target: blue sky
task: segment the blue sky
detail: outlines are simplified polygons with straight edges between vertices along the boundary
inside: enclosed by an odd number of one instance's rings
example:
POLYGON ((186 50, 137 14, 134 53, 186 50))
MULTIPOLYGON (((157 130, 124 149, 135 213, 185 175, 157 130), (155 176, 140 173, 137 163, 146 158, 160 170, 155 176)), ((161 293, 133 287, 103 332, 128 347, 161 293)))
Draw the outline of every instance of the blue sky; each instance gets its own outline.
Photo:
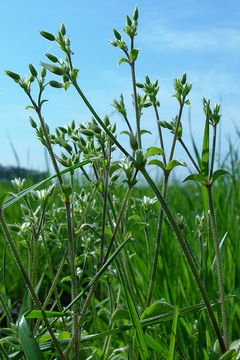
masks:
MULTIPOLYGON (((135 46, 140 49, 139 58, 136 64, 137 81, 142 82, 146 73, 154 80, 158 77, 160 86, 159 99, 161 104, 160 111, 160 119, 169 121, 178 113, 177 100, 173 96, 173 79, 182 75, 186 70, 188 79, 193 85, 190 95, 191 107, 192 129, 197 142, 201 145, 204 119, 202 108, 202 97, 211 99, 212 106, 216 102, 222 102, 222 119, 221 129, 222 151, 227 151, 228 139, 237 144, 238 138, 235 132, 235 127, 239 127, 240 79, 240 4, 238 0, 184 0, 180 1, 152 0, 137 1, 127 0, 116 1, 110 0, 91 0, 87 1, 75 0, 25 1, 4 1, 1 5, 0 23, 1 33, 0 81, 0 122, 1 126, 0 139, 0 165, 17 165, 9 142, 15 146, 21 166, 45 170, 44 151, 28 121, 29 115, 36 116, 24 107, 30 103, 21 88, 5 75, 4 70, 8 69, 22 75, 29 74, 28 64, 32 63, 38 70, 40 61, 46 61, 45 52, 61 55, 57 47, 40 36, 39 31, 44 30, 56 34, 62 20, 71 38, 71 43, 74 54, 73 60, 75 67, 79 68, 79 82, 82 89, 100 116, 111 115, 110 120, 116 122, 120 132, 124 129, 124 123, 113 111, 112 100, 123 93, 131 117, 131 94, 130 71, 128 64, 116 65, 121 56, 120 50, 109 45, 108 40, 113 38, 112 27, 121 30, 125 25, 125 14, 131 15, 136 3, 139 9, 139 27, 135 46)), ((53 131, 54 127, 66 125, 74 119, 77 123, 90 120, 91 116, 71 87, 66 93, 61 89, 53 89, 49 87, 44 95, 49 99, 43 110, 45 120, 53 131)), ((153 136, 145 135, 145 147, 156 143, 154 118, 152 111, 146 111, 142 121, 143 128, 153 130, 153 136)), ((186 109, 183 115, 184 137, 186 143, 190 144, 188 125, 188 113, 186 109)), ((184 157, 179 149, 176 155, 178 159, 184 157)), ((168 145, 170 141, 169 133, 164 133, 168 145)), ((119 139, 127 144, 127 140, 123 134, 119 139)))

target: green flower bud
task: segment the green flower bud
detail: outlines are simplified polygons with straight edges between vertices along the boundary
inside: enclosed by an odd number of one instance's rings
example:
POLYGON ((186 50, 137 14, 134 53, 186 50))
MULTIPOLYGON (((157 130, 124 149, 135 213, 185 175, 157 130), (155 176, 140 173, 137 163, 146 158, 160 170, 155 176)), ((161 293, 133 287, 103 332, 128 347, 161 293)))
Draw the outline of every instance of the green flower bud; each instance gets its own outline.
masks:
POLYGON ((138 19, 138 7, 136 6, 133 12, 133 16, 132 17, 134 21, 137 21, 138 19))
POLYGON ((48 70, 57 75, 63 75, 64 73, 64 71, 60 68, 54 65, 50 65, 48 68, 48 70))
POLYGON ((55 36, 52 34, 48 32, 42 31, 40 31, 40 34, 45 38, 50 41, 55 41, 55 36))
POLYGON ((130 133, 130 145, 132 149, 132 150, 136 151, 138 148, 138 142, 136 138, 133 133, 130 133))
POLYGON ((37 72, 33 65, 31 64, 29 64, 29 68, 30 72, 33 77, 37 77, 37 72))
POLYGON ((129 16, 127 14, 126 19, 126 24, 127 26, 131 26, 132 24, 132 22, 129 16))
POLYGON ((5 71, 6 75, 13 79, 14 81, 18 82, 20 79, 20 75, 16 73, 6 70, 5 71))
POLYGON ((80 131, 83 135, 90 136, 90 137, 94 135, 94 132, 92 130, 88 129, 84 129, 80 130, 80 131))
POLYGON ((63 84, 53 80, 51 80, 50 82, 49 80, 49 84, 51 87, 58 88, 62 88, 63 86, 63 84))
POLYGON ((58 58, 55 56, 51 54, 47 53, 45 53, 45 56, 51 61, 55 63, 58 62, 58 58))
POLYGON ((144 168, 146 164, 147 159, 145 158, 141 149, 138 149, 136 152, 136 157, 134 165, 137 170, 140 170, 144 168))
POLYGON ((70 45, 70 38, 71 37, 67 36, 65 38, 65 45, 69 47, 70 45))
POLYGON ((118 45, 117 41, 109 40, 109 43, 115 47, 119 46, 118 45))
POLYGON ((30 115, 29 119, 31 126, 36 129, 37 128, 37 124, 36 123, 32 118, 30 115))
POLYGON ((61 22, 60 29, 61 34, 64 36, 66 34, 66 30, 65 26, 63 22, 61 22))
POLYGON ((186 82, 186 72, 184 72, 181 79, 181 83, 183 86, 186 82))
POLYGON ((114 28, 113 29, 114 34, 116 38, 116 39, 120 41, 121 40, 121 36, 119 32, 114 28))
POLYGON ((69 78, 67 74, 63 74, 63 83, 65 83, 69 81, 69 78))
POLYGON ((109 117, 106 115, 104 119, 104 122, 106 126, 109 126, 110 124, 109 117))
POLYGON ((72 194, 72 189, 70 185, 63 185, 63 192, 62 197, 64 202, 69 201, 70 198, 72 194))
POLYGON ((46 74, 46 69, 43 67, 42 66, 41 73, 42 74, 40 74, 42 78, 45 78, 46 74))

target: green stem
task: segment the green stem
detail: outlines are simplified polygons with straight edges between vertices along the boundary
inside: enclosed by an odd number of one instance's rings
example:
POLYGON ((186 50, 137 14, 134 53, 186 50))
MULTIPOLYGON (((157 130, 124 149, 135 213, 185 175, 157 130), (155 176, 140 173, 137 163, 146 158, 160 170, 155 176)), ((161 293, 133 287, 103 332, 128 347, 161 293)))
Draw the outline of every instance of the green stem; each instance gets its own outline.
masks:
MULTIPOLYGON (((20 271, 25 283, 26 284, 33 299, 38 309, 38 310, 42 311, 42 307, 39 299, 38 298, 26 272, 23 265, 17 250, 13 241, 2 213, 2 208, 0 208, 0 222, 2 226, 4 232, 9 246, 12 252, 20 271)), ((67 360, 66 359, 58 342, 52 329, 46 316, 44 312, 42 312, 43 318, 43 320, 48 330, 54 344, 60 356, 60 359, 65 360, 67 360)))
POLYGON ((220 299, 221 311, 222 319, 223 333, 224 341, 226 349, 228 349, 228 341, 227 324, 225 306, 224 295, 224 291, 222 273, 222 269, 220 255, 216 225, 213 203, 212 195, 211 186, 207 186, 208 196, 210 215, 211 224, 214 243, 214 246, 216 258, 216 262, 218 278, 218 282, 220 299))
MULTIPOLYGON (((162 229, 163 217, 163 211, 162 207, 161 207, 158 220, 158 224, 156 237, 155 244, 154 257, 150 282, 149 286, 147 299, 146 303, 146 307, 149 307, 151 303, 155 281, 156 280, 157 268, 159 254, 161 238, 162 229)), ((165 176, 165 179, 163 189, 163 199, 166 195, 167 187, 167 180, 165 176)))
MULTIPOLYGON (((74 300, 77 294, 77 282, 75 269, 74 260, 74 249, 73 236, 73 232, 71 218, 71 214, 70 207, 71 205, 69 200, 66 200, 65 203, 66 214, 67 220, 68 238, 69 254, 69 259, 71 278, 71 295, 72 301, 74 300)), ((77 303, 73 303, 73 328, 74 350, 74 356, 75 360, 78 360, 78 350, 79 346, 78 331, 77 309, 77 303)))
POLYGON ((178 140, 184 149, 192 163, 199 174, 201 174, 201 171, 199 167, 193 158, 185 144, 182 139, 183 138, 178 138, 178 140))
POLYGON ((174 133, 174 137, 173 140, 170 154, 169 159, 169 163, 173 158, 173 156, 175 148, 177 138, 177 134, 181 119, 183 109, 184 105, 184 100, 180 105, 179 111, 178 118, 175 131, 174 133))
POLYGON ((166 167, 166 158, 165 154, 163 138, 162 134, 162 130, 161 129, 159 116, 156 104, 153 104, 153 106, 156 118, 157 125, 159 137, 160 144, 161 148, 163 151, 163 155, 162 155, 164 167, 166 167))
POLYGON ((142 149, 141 137, 140 120, 138 105, 137 96, 136 85, 135 66, 135 61, 130 62, 131 72, 133 90, 134 106, 135 110, 136 122, 137 135, 138 143, 138 148, 141 149, 142 149))

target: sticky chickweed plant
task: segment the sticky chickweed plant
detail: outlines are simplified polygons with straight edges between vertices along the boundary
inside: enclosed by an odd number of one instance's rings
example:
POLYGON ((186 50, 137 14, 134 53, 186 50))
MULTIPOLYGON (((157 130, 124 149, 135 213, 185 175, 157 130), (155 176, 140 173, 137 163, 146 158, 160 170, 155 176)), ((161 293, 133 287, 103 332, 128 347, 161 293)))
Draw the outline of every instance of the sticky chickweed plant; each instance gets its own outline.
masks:
MULTIPOLYGON (((138 8, 136 7, 131 18, 127 16, 123 35, 113 28, 114 39, 109 43, 122 53, 118 65, 125 63, 130 72, 135 119, 129 119, 123 95, 113 101, 113 106, 121 115, 126 125, 125 133, 129 138, 129 147, 123 146, 115 124, 111 123, 107 116, 103 119, 98 115, 81 89, 81 79, 73 63, 70 40, 63 22, 57 35, 44 31, 39 32, 46 40, 57 44, 64 55, 64 60, 48 52, 39 72, 29 63, 29 76, 23 77, 7 69, 6 74, 22 88, 28 98, 28 106, 35 114, 29 121, 37 136, 48 152, 54 171, 53 175, 34 185, 27 186, 24 179, 14 179, 12 192, 2 194, 0 200, 0 219, 2 230, 26 288, 18 302, 20 309, 15 321, 11 310, 14 305, 8 296, 7 284, 0 288, 1 317, 7 325, 1 329, 0 348, 0 359, 165 359, 240 359, 239 341, 230 334, 228 320, 231 316, 231 309, 225 307, 234 302, 230 292, 226 297, 220 250, 220 235, 217 228, 217 215, 214 202, 214 187, 230 173, 222 168, 215 170, 216 133, 220 119, 220 105, 211 106, 210 100, 203 99, 204 134, 201 153, 191 151, 184 141, 182 116, 184 108, 190 104, 191 83, 187 81, 186 73, 173 81, 174 93, 179 109, 172 121, 161 121, 158 80, 152 81, 147 74, 143 83, 137 81, 135 65, 140 54, 135 45, 138 23, 138 8), (89 110, 92 120, 78 125, 73 121, 67 126, 58 128, 51 134, 44 116, 45 93, 49 86, 61 91, 72 87, 89 110), (170 200, 171 175, 174 168, 189 163, 194 170, 183 182, 199 193, 195 206, 199 208, 195 224, 188 224, 180 210, 174 211, 170 200), (142 116, 146 107, 151 109, 158 136, 158 145, 144 150, 145 133, 151 133, 142 127, 142 116), (8 224, 5 217, 17 201, 21 219, 8 224), (151 195, 135 196, 140 175, 146 182, 151 195), (162 183, 156 182, 149 174, 149 169, 156 167, 162 172, 162 183), (176 146, 181 146, 186 154, 186 163, 175 158, 176 146), (164 135, 165 131, 171 131, 172 139, 170 149, 165 146, 164 135), (123 160, 115 160, 115 150, 121 151, 123 160), (198 246, 192 242, 197 227, 198 246), (168 263, 172 258, 175 263, 170 270, 168 263), (47 82, 46 73, 54 76, 47 82), (175 275, 171 279, 171 270, 175 275)), ((10 270, 6 263, 2 271, 5 278, 10 270)))

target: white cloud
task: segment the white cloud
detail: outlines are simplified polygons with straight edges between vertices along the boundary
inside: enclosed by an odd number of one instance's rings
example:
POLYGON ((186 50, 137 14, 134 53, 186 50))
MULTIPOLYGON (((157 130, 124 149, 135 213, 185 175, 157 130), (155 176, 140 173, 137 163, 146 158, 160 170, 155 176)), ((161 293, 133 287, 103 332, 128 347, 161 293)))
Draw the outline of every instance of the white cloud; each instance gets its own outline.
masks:
POLYGON ((229 50, 240 50, 240 30, 231 28, 209 27, 202 28, 198 30, 188 30, 186 29, 172 30, 157 22, 148 25, 147 26, 142 33, 140 39, 143 44, 157 50, 167 49, 176 51, 187 50, 198 52, 219 52, 229 50))

